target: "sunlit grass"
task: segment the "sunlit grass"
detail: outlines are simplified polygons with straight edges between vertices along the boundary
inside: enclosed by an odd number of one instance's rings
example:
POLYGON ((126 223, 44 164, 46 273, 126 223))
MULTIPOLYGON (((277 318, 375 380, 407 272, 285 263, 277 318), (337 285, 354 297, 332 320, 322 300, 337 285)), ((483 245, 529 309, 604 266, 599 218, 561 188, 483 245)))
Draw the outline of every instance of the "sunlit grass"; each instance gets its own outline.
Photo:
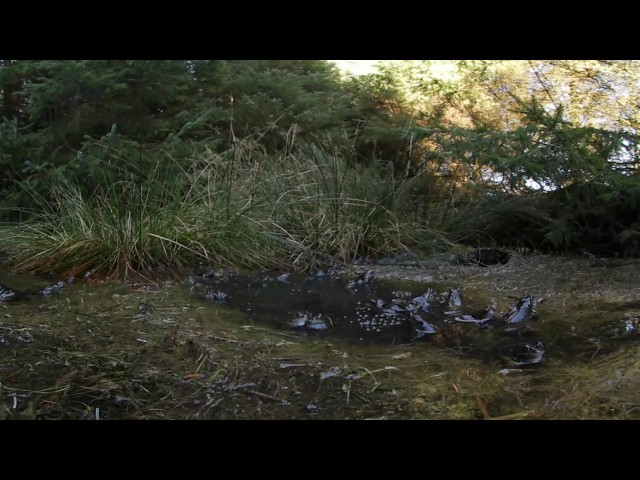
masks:
POLYGON ((427 241, 436 238, 439 233, 407 219, 409 213, 402 201, 407 179, 379 165, 358 165, 349 158, 348 152, 333 145, 330 138, 317 138, 312 142, 301 143, 291 154, 281 160, 281 165, 277 170, 294 172, 276 179, 268 184, 268 195, 274 200, 270 220, 274 229, 288 239, 306 247, 305 254, 314 254, 318 252, 348 262, 359 256, 380 257, 428 247, 427 241))
POLYGON ((405 181, 380 170, 380 166, 358 166, 349 161, 347 152, 331 144, 329 139, 290 145, 280 156, 267 155, 256 141, 250 138, 221 154, 208 151, 194 158, 187 169, 172 165, 178 175, 169 179, 155 170, 143 181, 122 181, 88 196, 59 174, 53 174, 50 200, 38 197, 40 213, 24 223, 0 227, 0 243, 15 270, 38 272, 54 271, 70 275, 91 273, 97 277, 123 278, 171 273, 200 262, 215 265, 247 269, 265 268, 310 269, 330 261, 351 261, 357 256, 383 256, 423 247, 438 233, 405 220, 407 215, 399 201, 405 181))
POLYGON ((113 185, 108 191, 85 198, 77 188, 58 176, 50 203, 41 199, 41 213, 30 221, 4 227, 0 232, 3 249, 8 254, 15 269, 23 271, 54 271, 72 275, 91 273, 97 277, 128 278, 134 275, 153 275, 166 272, 171 273, 200 261, 238 267, 259 267, 268 263, 258 248, 265 241, 253 222, 242 214, 244 206, 239 207, 228 197, 223 206, 213 198, 216 194, 197 189, 185 171, 185 179, 170 185, 143 187, 130 182, 113 185))

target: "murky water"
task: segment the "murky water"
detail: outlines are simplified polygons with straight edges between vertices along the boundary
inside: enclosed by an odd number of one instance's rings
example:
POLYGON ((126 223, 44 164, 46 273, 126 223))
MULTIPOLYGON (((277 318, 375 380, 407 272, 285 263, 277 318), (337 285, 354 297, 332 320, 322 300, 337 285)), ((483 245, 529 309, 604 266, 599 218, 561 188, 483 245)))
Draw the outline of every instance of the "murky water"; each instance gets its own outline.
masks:
MULTIPOLYGON (((394 282, 380 280, 351 284, 356 278, 279 280, 276 274, 252 278, 207 279, 202 287, 183 282, 168 282, 155 286, 116 283, 90 284, 78 280, 47 297, 33 295, 22 301, 0 302, 0 418, 138 418, 265 419, 272 418, 327 419, 350 418, 434 419, 529 418, 640 418, 638 392, 640 376, 636 305, 632 302, 614 312, 591 302, 573 302, 570 315, 552 306, 537 305, 538 315, 515 333, 461 322, 457 333, 416 335, 416 324, 403 320, 372 323, 372 318, 403 295, 409 300, 434 289, 433 318, 422 312, 440 331, 456 324, 445 317, 447 292, 460 287, 464 313, 479 311, 494 301, 482 291, 449 282, 394 282), (515 341, 544 344, 544 357, 539 364, 515 365, 505 348, 515 341), (290 324, 302 314, 329 319, 328 328, 318 330, 290 324), (207 289, 228 294, 228 301, 207 300, 203 296, 207 289)), ((59 280, 10 275, 0 272, 0 284, 19 290, 39 290, 59 280)), ((520 298, 504 296, 496 308, 502 317, 520 298)))

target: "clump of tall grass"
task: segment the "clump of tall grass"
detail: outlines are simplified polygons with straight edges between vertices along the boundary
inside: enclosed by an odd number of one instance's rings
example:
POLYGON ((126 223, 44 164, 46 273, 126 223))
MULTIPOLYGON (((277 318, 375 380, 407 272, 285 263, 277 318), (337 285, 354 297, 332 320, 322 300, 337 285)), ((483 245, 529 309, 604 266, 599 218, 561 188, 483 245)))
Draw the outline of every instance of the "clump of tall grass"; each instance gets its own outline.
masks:
POLYGON ((15 270, 38 272, 54 271, 70 275, 92 273, 97 277, 126 278, 137 275, 154 276, 163 271, 176 272, 199 261, 242 268, 264 267, 270 264, 269 256, 279 252, 265 253, 268 237, 263 238, 259 225, 246 214, 251 208, 251 200, 237 195, 245 189, 236 181, 228 182, 224 174, 216 173, 214 161, 199 171, 192 167, 169 182, 153 175, 145 182, 121 181, 88 197, 82 194, 79 188, 57 174, 53 176, 53 187, 50 199, 38 198, 40 212, 28 221, 0 229, 0 241, 15 270))
POLYGON ((392 168, 376 162, 366 165, 355 161, 348 146, 342 146, 332 136, 314 137, 312 141, 300 141, 277 160, 274 169, 279 172, 290 172, 286 175, 272 176, 273 180, 267 184, 268 194, 274 201, 269 218, 274 232, 281 236, 306 247, 295 259, 296 262, 307 263, 316 259, 319 252, 343 261, 350 261, 359 256, 384 256, 424 247, 423 240, 428 236, 432 237, 438 233, 408 220, 402 201, 408 178, 395 173, 392 168))
POLYGON ((50 200, 39 199, 40 213, 26 222, 0 228, 0 244, 10 256, 14 268, 24 271, 54 271, 71 275, 93 272, 96 277, 127 278, 136 275, 157 275, 159 270, 177 272, 198 262, 247 269, 274 267, 309 269, 333 259, 348 261, 359 255, 386 255, 404 251, 437 234, 426 226, 402 219, 407 217, 400 202, 407 178, 398 178, 378 165, 366 166, 354 163, 349 151, 328 137, 295 143, 289 131, 285 148, 279 155, 267 154, 256 139, 248 138, 237 142, 234 147, 222 153, 206 151, 194 156, 185 169, 178 161, 170 161, 171 173, 160 172, 158 167, 144 179, 134 176, 88 195, 59 174, 54 174, 50 200))

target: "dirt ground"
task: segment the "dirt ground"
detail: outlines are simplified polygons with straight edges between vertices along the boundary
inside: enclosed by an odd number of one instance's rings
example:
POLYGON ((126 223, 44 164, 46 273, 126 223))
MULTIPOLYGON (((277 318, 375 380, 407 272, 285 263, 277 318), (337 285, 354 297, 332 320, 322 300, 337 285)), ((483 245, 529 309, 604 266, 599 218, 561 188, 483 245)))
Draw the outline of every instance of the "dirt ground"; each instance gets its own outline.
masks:
POLYGON ((372 270, 378 278, 400 278, 414 281, 458 284, 467 289, 482 290, 495 295, 499 304, 499 298, 507 295, 520 296, 524 294, 530 294, 546 305, 563 306, 571 298, 593 299, 602 297, 612 299, 616 302, 623 300, 640 302, 640 259, 611 259, 590 257, 568 257, 549 255, 525 255, 513 254, 508 264, 485 267, 473 265, 457 265, 450 255, 435 256, 429 259, 409 262, 401 266, 373 266, 358 267, 359 272, 366 269, 372 270))

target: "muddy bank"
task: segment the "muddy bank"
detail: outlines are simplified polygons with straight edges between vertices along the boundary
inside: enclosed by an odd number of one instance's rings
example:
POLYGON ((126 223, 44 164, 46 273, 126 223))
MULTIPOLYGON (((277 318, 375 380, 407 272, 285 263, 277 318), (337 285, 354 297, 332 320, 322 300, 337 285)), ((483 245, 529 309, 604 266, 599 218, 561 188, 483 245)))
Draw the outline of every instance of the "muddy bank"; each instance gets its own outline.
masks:
POLYGON ((465 288, 486 290, 495 294, 498 299, 502 294, 517 296, 524 291, 546 301, 559 296, 585 297, 610 297, 616 300, 626 298, 630 300, 640 298, 640 259, 616 259, 580 257, 568 257, 548 255, 526 255, 512 254, 510 260, 504 265, 479 266, 470 264, 464 265, 457 264, 451 255, 439 255, 426 259, 407 261, 400 265, 369 265, 352 267, 355 272, 370 270, 379 278, 411 280, 411 281, 459 284, 465 288))
POLYGON ((281 328, 223 304, 205 301, 192 293, 187 282, 167 282, 156 285, 77 282, 48 297, 35 296, 26 302, 0 302, 0 418, 59 419, 349 419, 380 418, 397 419, 570 418, 639 418, 640 359, 635 322, 640 315, 639 261, 537 256, 511 258, 507 264, 485 267, 452 264, 447 256, 392 266, 356 266, 347 274, 356 275, 370 269, 377 278, 411 280, 417 294, 426 287, 458 287, 469 302, 492 302, 504 312, 524 294, 535 296, 540 325, 550 330, 550 355, 533 369, 507 368, 493 361, 471 357, 455 349, 419 341, 393 345, 347 341, 339 336, 320 335, 281 328))

